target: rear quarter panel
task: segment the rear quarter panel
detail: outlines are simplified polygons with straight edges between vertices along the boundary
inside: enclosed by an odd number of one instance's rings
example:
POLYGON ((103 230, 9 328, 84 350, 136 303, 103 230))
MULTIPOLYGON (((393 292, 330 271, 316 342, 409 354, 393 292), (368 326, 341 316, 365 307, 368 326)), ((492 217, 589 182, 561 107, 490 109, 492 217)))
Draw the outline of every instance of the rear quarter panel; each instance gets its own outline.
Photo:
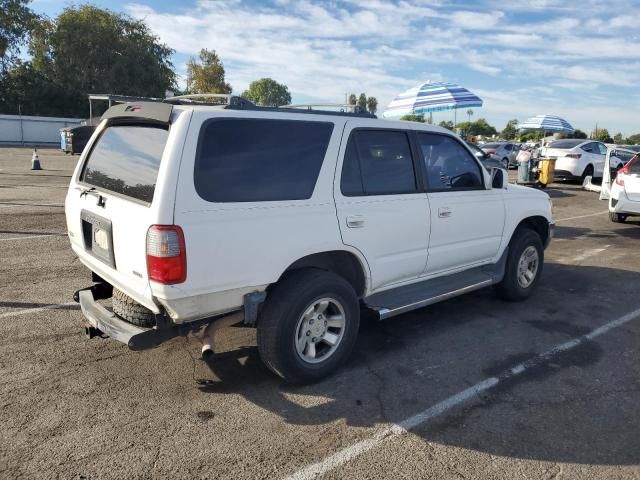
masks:
POLYGON ((261 290, 278 279, 288 266, 300 258, 310 254, 343 248, 338 228, 332 188, 344 120, 305 114, 283 114, 277 118, 330 122, 334 123, 333 133, 311 198, 307 200, 217 203, 206 201, 197 194, 194 184, 194 169, 199 134, 203 123, 210 118, 273 118, 273 114, 262 112, 242 112, 225 110, 213 112, 195 108, 184 147, 175 200, 175 221, 184 231, 187 255, 187 281, 177 286, 153 285, 154 293, 169 303, 174 299, 190 297, 191 301, 182 301, 183 315, 189 317, 202 316, 203 311, 213 314, 242 305, 242 295, 248 291, 261 290))

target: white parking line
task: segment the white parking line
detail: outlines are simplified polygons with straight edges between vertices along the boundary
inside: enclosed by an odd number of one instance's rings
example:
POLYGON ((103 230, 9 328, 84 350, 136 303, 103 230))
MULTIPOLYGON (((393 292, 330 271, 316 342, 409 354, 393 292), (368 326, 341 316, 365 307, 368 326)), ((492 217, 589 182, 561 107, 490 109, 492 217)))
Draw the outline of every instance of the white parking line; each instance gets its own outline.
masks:
POLYGON ((387 439, 407 433, 411 429, 419 426, 460 404, 477 396, 482 392, 490 389, 504 381, 515 377, 553 357, 558 354, 575 348, 589 341, 629 322, 640 317, 640 308, 617 319, 607 323, 582 336, 578 337, 556 346, 544 352, 529 360, 516 365, 506 370, 500 375, 487 378, 427 409, 400 422, 394 424, 378 432, 371 437, 356 443, 333 454, 319 462, 306 467, 289 476, 286 480, 304 480, 313 479, 335 469, 340 466, 376 447, 387 439))
POLYGON ((611 245, 604 245, 603 247, 599 248, 588 249, 581 254, 574 257, 570 259, 567 263, 571 264, 572 263, 578 263, 587 259, 588 258, 595 256, 603 252, 608 249, 611 245))
POLYGON ((600 212, 591 214, 577 216, 571 217, 555 220, 555 223, 572 220, 591 217, 608 213, 608 211, 602 211, 604 212, 600 212))
POLYGON ((47 305, 42 307, 32 308, 2 313, 0 313, 0 318, 4 318, 32 313, 36 313, 42 311, 53 309, 59 309, 68 307, 73 306, 79 306, 79 304, 75 302, 68 302, 70 303, 59 304, 55 304, 47 305))
POLYGON ((4 238, 0 238, 0 241, 8 241, 21 240, 37 238, 48 237, 54 237, 65 236, 66 238, 66 234, 60 233, 61 234, 55 233, 57 234, 49 234, 35 235, 16 237, 4 238))

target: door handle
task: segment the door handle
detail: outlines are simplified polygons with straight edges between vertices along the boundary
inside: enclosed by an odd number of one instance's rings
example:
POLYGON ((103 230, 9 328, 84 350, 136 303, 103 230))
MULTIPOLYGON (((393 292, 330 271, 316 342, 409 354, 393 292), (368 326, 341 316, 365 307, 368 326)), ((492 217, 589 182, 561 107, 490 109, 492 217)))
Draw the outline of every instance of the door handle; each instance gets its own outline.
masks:
POLYGON ((364 227, 365 221, 365 220, 364 216, 360 215, 349 215, 351 216, 347 216, 346 221, 347 227, 352 228, 360 228, 364 227))
POLYGON ((452 214, 452 212, 449 207, 439 207, 438 210, 438 217, 441 218, 447 218, 451 216, 452 214))

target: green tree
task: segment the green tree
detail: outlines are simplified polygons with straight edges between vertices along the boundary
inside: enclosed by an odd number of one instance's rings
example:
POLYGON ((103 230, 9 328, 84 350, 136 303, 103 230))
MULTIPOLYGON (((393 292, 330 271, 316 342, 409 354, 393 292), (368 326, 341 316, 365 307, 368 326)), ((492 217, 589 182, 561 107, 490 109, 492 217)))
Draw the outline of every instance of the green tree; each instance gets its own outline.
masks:
POLYGON ((251 83, 248 90, 247 90, 241 95, 245 98, 257 104, 267 106, 279 106, 286 105, 291 103, 291 95, 287 87, 283 84, 281 84, 270 78, 262 78, 251 83))
POLYGON ((440 127, 445 128, 449 130, 453 131, 455 127, 454 126, 453 121, 441 121, 439 124, 440 127))
POLYGON ((361 93, 358 99, 357 105, 363 109, 366 110, 367 106, 367 98, 365 94, 366 93, 361 93))
POLYGON ((579 129, 576 129, 570 136, 571 138, 580 139, 587 139, 588 137, 588 135, 583 131, 579 129))
POLYGON ((605 128, 597 128, 592 131, 591 135, 591 139, 592 139, 600 141, 604 141, 610 137, 608 130, 605 128))
POLYGON ((474 113, 472 109, 468 109, 466 112, 466 113, 468 117, 468 122, 471 123, 471 118, 474 113))
POLYGON ((377 97, 370 96, 367 100, 367 109, 371 114, 375 114, 377 111, 378 102, 376 98, 377 97))
POLYGON ((517 134, 517 129, 518 121, 517 119, 513 119, 508 121, 505 127, 501 133, 502 138, 506 140, 514 140, 517 134))
POLYGON ((620 132, 618 132, 618 133, 614 135, 613 140, 614 143, 619 145, 624 143, 624 137, 622 133, 620 132))
POLYGON ((402 117, 401 115, 400 120, 404 121, 408 121, 419 122, 424 123, 425 119, 423 114, 408 114, 403 116, 402 117))
POLYGON ((35 23, 37 17, 27 5, 30 0, 0 0, 0 73, 6 72, 17 60, 20 47, 25 41, 28 35, 35 23))
MULTIPOLYGON (((166 90, 175 87, 175 74, 170 60, 173 50, 160 42, 144 23, 124 15, 88 5, 78 7, 68 7, 54 20, 42 19, 33 30, 30 40, 33 70, 53 84, 65 89, 71 104, 66 106, 79 116, 85 116, 88 112, 87 93, 110 93, 140 96, 163 97, 166 90)), ((60 114, 59 110, 52 106, 47 113, 51 115, 60 114)))
POLYGON ((353 93, 349 95, 348 101, 349 105, 357 105, 357 96, 353 93))
POLYGON ((626 143, 632 145, 640 144, 640 133, 632 135, 626 139, 626 143))
POLYGON ((232 86, 225 81, 225 69, 215 50, 201 49, 199 56, 200 64, 192 57, 187 64, 187 89, 190 94, 207 93, 231 94, 232 86))
POLYGON ((463 122, 458 124, 457 127, 463 132, 463 136, 475 136, 479 135, 486 136, 491 136, 497 134, 497 130, 487 122, 485 118, 481 118, 473 122, 463 122))

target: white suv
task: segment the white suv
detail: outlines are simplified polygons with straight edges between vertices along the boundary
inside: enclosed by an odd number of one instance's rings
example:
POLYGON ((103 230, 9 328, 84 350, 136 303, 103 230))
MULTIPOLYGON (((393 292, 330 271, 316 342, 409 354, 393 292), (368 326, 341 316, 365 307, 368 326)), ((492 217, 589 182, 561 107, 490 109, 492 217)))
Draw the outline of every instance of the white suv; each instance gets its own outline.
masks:
POLYGON ((260 108, 232 99, 228 106, 202 105, 178 98, 168 103, 144 102, 114 106, 107 111, 83 153, 71 181, 65 205, 68 231, 73 250, 93 274, 94 286, 75 292, 87 322, 88 336, 105 334, 138 350, 156 346, 165 340, 204 328, 203 353, 210 354, 215 330, 236 323, 256 327, 259 353, 269 368, 291 383, 311 382, 327 375, 346 359, 355 344, 362 310, 374 314, 381 320, 493 284, 504 299, 521 300, 529 296, 542 271, 544 251, 552 236, 551 202, 544 192, 508 184, 505 170, 486 171, 460 139, 441 127, 381 120, 367 114, 260 108), (99 300, 112 298, 111 308, 99 300))

